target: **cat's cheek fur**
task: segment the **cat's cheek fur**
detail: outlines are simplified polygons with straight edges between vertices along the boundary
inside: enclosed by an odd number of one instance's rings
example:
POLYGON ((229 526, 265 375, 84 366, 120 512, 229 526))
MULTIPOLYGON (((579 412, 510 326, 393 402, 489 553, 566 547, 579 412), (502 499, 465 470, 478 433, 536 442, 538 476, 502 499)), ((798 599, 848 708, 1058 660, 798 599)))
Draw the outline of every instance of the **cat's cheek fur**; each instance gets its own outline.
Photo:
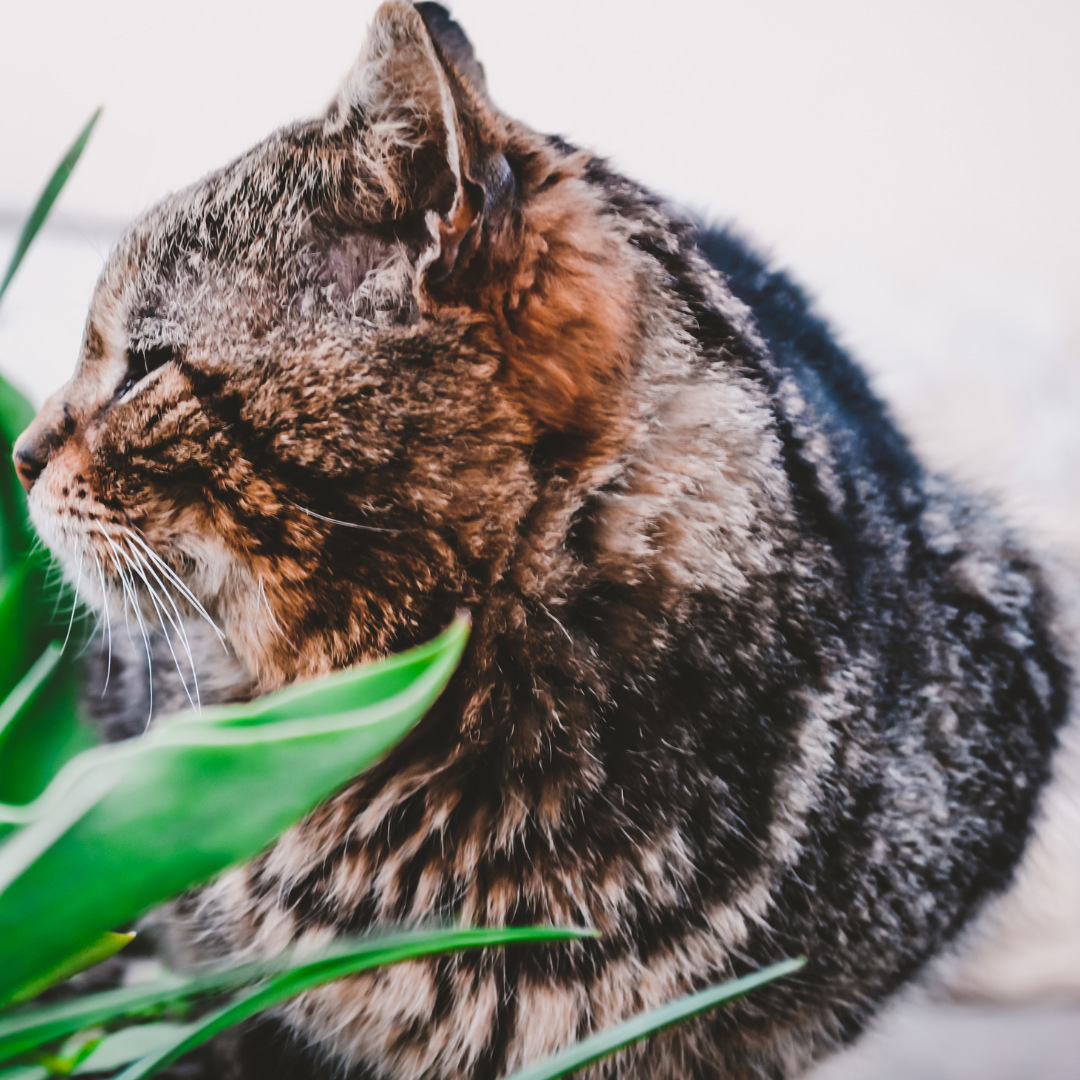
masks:
POLYGON ((84 447, 71 443, 53 458, 30 494, 29 506, 32 523, 52 552, 62 558, 69 572, 74 569, 76 548, 80 540, 91 540, 87 534, 99 518, 107 517, 107 513, 99 506, 87 477, 91 466, 91 459, 84 447))

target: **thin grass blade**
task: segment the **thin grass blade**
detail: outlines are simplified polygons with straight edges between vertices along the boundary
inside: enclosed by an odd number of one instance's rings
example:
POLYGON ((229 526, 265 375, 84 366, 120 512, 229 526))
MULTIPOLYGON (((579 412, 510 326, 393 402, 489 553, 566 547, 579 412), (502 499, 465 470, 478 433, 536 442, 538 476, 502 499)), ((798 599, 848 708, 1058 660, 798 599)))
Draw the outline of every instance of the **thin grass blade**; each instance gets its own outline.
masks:
POLYGON ((192 1026, 166 1022, 153 1022, 124 1028, 104 1037, 71 1071, 71 1075, 79 1075, 112 1072, 150 1054, 165 1045, 180 1038, 192 1026))
MULTIPOLYGON (((7 1060, 81 1030, 206 995, 228 993, 255 982, 277 986, 305 983, 309 980, 327 981, 367 968, 433 954, 502 945, 553 942, 595 936, 594 932, 575 928, 537 927, 529 928, 445 928, 418 930, 339 941, 318 956, 283 955, 268 961, 242 964, 195 976, 169 975, 144 986, 113 990, 39 1008, 22 1010, 0 1019, 0 1061, 7 1060)), ((301 992, 290 989, 286 996, 301 992)))
POLYGON ((449 930, 434 933, 421 949, 414 943, 385 946, 362 955, 357 954, 325 958, 272 979, 265 985, 252 988, 201 1020, 193 1029, 129 1067, 115 1080, 141 1080, 154 1074, 224 1030, 288 999, 324 983, 353 974, 423 956, 480 947, 518 943, 560 940, 590 935, 589 931, 555 928, 530 928, 523 930, 501 929, 449 930))
POLYGON ((42 226, 60 193, 67 182, 86 145, 102 111, 99 106, 55 170, 25 223, 4 276, 0 284, 0 298, 2 298, 27 251, 42 226))
MULTIPOLYGON (((752 974, 691 995, 629 1020, 607 1031, 591 1036, 538 1064, 515 1073, 506 1080, 555 1080, 604 1058, 663 1029, 685 1021, 699 1014, 742 996, 758 988, 801 969, 806 963, 806 958, 796 958, 771 965, 752 974)), ((125 1080, 134 1080, 134 1073, 130 1070, 122 1074, 125 1080)))

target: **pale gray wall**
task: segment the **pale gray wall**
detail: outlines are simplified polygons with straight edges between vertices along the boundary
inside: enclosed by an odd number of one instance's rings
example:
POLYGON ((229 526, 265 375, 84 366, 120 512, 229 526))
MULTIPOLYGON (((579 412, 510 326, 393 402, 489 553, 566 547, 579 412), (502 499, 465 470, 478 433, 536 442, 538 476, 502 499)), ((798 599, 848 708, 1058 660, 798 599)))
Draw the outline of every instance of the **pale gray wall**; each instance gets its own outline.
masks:
MULTIPOLYGON (((629 173, 709 214, 735 219, 808 283, 923 447, 934 459, 1002 489, 1021 513, 1030 510, 1055 534, 1080 545, 1080 9, 1078 0, 820 0, 601 2, 594 0, 458 0, 453 9, 475 41, 496 99, 507 111, 608 154, 629 173)), ((86 298, 116 224, 169 190, 189 183, 288 120, 320 110, 354 57, 375 4, 368 0, 152 3, 143 0, 6 4, 0 55, 0 260, 13 239, 13 223, 30 203, 66 143, 98 102, 107 110, 60 207, 56 225, 31 257, 0 312, 0 368, 39 398, 65 378, 75 357, 86 298)))

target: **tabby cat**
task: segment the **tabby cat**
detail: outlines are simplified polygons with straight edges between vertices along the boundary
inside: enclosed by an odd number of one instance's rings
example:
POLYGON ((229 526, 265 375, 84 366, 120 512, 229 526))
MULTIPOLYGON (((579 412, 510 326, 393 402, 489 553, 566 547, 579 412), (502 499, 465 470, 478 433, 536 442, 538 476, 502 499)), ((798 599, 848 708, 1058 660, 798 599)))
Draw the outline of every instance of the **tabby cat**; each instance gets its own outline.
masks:
MULTIPOLYGON (((466 36, 438 4, 391 2, 379 8, 360 57, 324 117, 283 129, 230 165, 147 212, 123 236, 96 286, 77 371, 19 440, 15 455, 39 532, 114 625, 136 604, 147 627, 159 620, 145 583, 174 584, 194 658, 149 632, 154 716, 181 707, 197 673, 202 702, 242 699, 423 642, 468 608, 474 625, 466 657, 440 703, 408 739, 257 858, 172 908, 169 945, 180 958, 271 953, 293 943, 414 921, 595 926, 598 940, 413 962, 310 991, 279 1014, 293 1051, 233 1048, 220 1073, 253 1075, 496 1078, 640 1011, 787 956, 810 957, 801 974, 594 1067, 597 1075, 648 1078, 791 1076, 848 1039, 1009 881, 1024 847, 1070 701, 1071 676, 1055 598, 1038 564, 984 509, 928 474, 801 293, 729 232, 706 230, 587 151, 535 132, 496 109, 466 36)), ((151 707, 146 662, 115 633, 111 678, 98 710, 113 737, 141 730, 151 707)))

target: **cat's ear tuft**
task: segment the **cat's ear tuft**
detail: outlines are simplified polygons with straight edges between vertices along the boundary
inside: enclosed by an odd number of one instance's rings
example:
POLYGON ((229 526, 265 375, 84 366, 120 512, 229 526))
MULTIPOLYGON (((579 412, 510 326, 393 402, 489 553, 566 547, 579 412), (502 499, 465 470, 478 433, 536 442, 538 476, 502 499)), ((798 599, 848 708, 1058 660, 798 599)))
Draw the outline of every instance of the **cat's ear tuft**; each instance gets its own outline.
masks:
POLYGON ((477 233, 484 215, 504 203, 515 182, 500 148, 500 120, 486 99, 482 71, 463 32, 440 5, 387 2, 377 10, 359 59, 344 81, 325 119, 326 135, 347 139, 356 176, 350 195, 350 216, 369 222, 404 223, 422 218, 433 242, 423 261, 427 278, 437 282, 450 276, 477 233))
POLYGON ((461 76, 468 81, 475 90, 486 96, 487 90, 485 73, 482 65, 477 59, 471 42, 463 30, 443 5, 426 0, 415 5, 432 37, 461 76))

